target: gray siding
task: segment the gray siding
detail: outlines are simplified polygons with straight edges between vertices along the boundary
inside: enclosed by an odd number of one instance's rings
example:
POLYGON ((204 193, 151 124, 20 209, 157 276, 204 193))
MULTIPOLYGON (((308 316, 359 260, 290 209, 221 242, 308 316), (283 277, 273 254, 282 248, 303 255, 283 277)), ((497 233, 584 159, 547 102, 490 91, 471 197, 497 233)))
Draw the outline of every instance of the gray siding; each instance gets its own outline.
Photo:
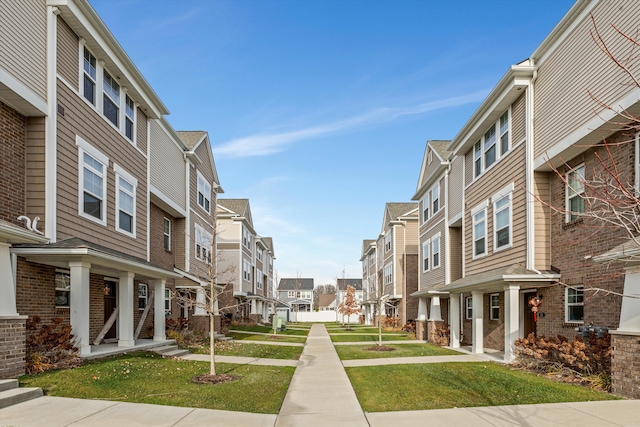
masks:
POLYGON ((151 164, 151 184, 172 200, 176 204, 186 210, 186 185, 185 162, 183 156, 183 152, 171 139, 157 120, 150 121, 150 130, 151 148, 150 152, 151 164))
POLYGON ((522 141, 526 136, 526 94, 524 93, 511 105, 511 133, 512 131, 511 140, 512 144, 516 144, 522 141))
POLYGON ((463 209, 462 203, 463 201, 463 196, 461 188, 463 188, 464 162, 464 156, 457 156, 453 161, 449 177, 448 198, 447 196, 449 219, 450 219, 461 213, 463 209))

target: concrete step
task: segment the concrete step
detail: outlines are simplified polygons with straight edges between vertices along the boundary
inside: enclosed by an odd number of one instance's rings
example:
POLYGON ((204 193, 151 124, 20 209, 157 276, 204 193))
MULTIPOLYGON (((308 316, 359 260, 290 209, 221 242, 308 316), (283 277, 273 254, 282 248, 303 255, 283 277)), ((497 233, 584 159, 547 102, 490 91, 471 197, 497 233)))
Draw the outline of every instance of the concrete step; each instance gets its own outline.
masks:
POLYGON ((177 348, 174 350, 161 353, 162 356, 167 358, 172 357, 181 357, 190 354, 190 352, 186 350, 178 349, 177 348))
POLYGON ((215 334, 214 337, 214 341, 231 341, 234 339, 231 337, 227 337, 223 334, 215 334))
POLYGON ((43 392, 41 388, 12 388, 14 389, 5 390, 0 393, 0 408, 3 408, 43 396, 43 392))
POLYGON ((11 389, 18 388, 19 384, 18 380, 16 379, 7 379, 3 380, 0 380, 0 392, 11 389))
POLYGON ((178 349, 178 345, 163 345, 165 346, 161 346, 150 349, 150 350, 159 354, 163 354, 167 352, 173 351, 178 349))

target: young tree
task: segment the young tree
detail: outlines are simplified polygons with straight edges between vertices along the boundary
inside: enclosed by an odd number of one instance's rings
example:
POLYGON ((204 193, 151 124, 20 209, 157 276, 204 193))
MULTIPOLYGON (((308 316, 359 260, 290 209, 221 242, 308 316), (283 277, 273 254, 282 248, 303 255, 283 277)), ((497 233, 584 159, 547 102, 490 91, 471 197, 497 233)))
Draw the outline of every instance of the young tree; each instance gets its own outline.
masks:
MULTIPOLYGON (((342 315, 347 317, 347 319, 353 314, 357 314, 361 312, 360 306, 355 296, 356 289, 352 285, 348 285, 345 296, 344 301, 342 301, 338 307, 338 310, 342 315)), ((350 329, 350 323, 347 322, 347 329, 351 330, 350 329)))

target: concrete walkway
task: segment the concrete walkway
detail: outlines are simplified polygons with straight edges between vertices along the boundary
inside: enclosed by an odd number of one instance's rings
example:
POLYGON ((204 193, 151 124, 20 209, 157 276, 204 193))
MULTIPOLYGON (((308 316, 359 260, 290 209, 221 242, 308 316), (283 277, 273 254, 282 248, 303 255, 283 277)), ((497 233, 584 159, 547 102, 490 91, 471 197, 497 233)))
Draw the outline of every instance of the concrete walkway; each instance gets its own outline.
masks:
POLYGON ((324 325, 314 324, 311 329, 304 349, 275 424, 276 427, 298 426, 313 427, 337 426, 364 427, 369 426, 349 380, 339 359, 324 325))

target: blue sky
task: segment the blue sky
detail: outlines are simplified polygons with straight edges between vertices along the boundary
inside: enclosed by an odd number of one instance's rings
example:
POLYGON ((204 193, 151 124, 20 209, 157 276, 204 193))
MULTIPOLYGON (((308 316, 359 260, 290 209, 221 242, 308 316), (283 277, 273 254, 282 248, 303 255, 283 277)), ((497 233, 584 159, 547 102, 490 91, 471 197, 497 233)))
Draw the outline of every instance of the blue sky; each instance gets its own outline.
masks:
POLYGON ((527 58, 572 6, 574 0, 210 0, 89 0, 100 16, 171 112, 167 119, 176 130, 208 130, 225 198, 249 198, 257 233, 274 238, 277 277, 314 277, 316 285, 335 283, 336 277, 361 277, 360 257, 363 239, 376 239, 381 230, 385 203, 410 201, 415 192, 426 140, 452 138, 510 66, 527 58))

